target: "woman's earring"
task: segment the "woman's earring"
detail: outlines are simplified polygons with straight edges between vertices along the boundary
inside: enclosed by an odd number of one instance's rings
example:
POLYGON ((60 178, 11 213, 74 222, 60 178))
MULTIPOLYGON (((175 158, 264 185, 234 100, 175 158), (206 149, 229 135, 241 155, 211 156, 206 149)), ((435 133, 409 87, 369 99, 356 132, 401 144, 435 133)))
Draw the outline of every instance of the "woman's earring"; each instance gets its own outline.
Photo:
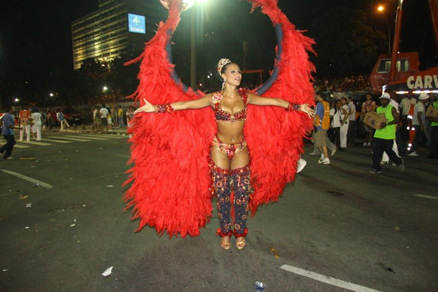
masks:
POLYGON ((225 81, 223 81, 222 86, 222 88, 220 89, 224 90, 225 88, 225 81))

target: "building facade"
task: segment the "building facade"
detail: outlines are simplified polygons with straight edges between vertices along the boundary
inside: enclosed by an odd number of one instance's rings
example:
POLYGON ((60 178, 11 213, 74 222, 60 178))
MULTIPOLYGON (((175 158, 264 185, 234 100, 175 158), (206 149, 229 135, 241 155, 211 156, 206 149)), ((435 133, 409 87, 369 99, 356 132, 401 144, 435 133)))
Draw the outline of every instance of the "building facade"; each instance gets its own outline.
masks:
POLYGON ((86 59, 94 58, 96 60, 102 62, 108 62, 120 56, 128 49, 139 50, 143 48, 145 42, 152 38, 160 21, 164 21, 167 17, 167 10, 161 5, 159 0, 99 0, 99 10, 77 20, 72 23, 73 64, 75 70, 78 70, 86 59))

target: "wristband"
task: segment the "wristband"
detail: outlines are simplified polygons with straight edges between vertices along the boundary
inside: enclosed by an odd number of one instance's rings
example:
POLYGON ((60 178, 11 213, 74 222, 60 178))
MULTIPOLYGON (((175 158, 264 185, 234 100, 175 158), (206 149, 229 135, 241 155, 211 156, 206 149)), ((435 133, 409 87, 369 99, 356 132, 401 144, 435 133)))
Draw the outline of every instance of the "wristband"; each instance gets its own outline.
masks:
POLYGON ((174 111, 173 107, 169 104, 165 104, 161 105, 157 105, 156 104, 155 113, 172 113, 174 111))
POLYGON ((300 110, 300 106, 299 104, 289 103, 288 108, 287 106, 286 111, 290 112, 293 111, 298 111, 300 110))

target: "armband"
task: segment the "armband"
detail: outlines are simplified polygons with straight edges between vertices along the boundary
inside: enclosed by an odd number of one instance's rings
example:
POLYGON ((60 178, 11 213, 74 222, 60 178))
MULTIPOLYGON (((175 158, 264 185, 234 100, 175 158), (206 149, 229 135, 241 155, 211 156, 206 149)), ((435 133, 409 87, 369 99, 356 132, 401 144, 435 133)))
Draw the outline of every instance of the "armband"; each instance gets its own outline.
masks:
POLYGON ((299 104, 289 103, 288 108, 287 106, 286 111, 290 112, 293 111, 298 111, 300 110, 300 106, 299 104))
POLYGON ((155 112, 156 113, 172 113, 174 111, 173 107, 169 104, 166 104, 162 105, 156 105, 155 112))

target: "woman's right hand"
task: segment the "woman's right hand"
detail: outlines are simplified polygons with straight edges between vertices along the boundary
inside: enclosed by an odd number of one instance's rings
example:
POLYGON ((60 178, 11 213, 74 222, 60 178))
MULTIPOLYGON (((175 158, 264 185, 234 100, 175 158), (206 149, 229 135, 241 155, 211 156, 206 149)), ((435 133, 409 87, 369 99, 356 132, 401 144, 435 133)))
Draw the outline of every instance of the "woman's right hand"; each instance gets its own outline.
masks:
POLYGON ((145 104, 136 110, 134 111, 134 115, 138 113, 144 112, 148 113, 152 113, 155 112, 155 106, 153 105, 144 98, 143 99, 143 100, 145 104))

